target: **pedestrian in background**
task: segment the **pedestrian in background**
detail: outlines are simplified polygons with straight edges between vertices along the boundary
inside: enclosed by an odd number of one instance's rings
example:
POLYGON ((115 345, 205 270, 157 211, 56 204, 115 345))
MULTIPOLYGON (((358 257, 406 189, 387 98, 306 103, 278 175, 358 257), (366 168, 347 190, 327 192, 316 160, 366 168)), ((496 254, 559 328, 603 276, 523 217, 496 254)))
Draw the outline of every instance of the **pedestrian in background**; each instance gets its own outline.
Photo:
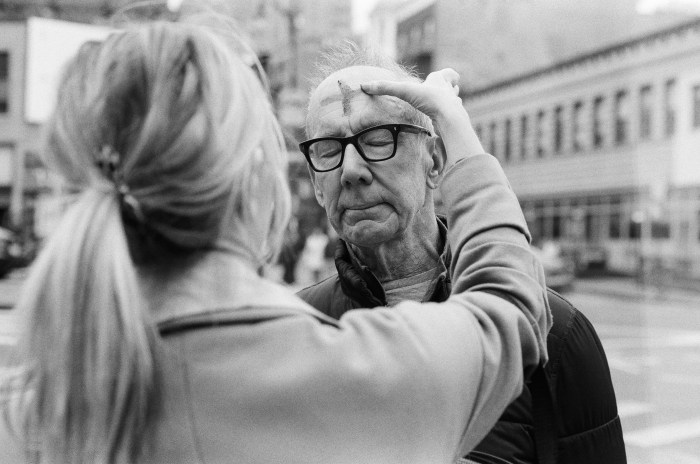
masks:
MULTIPOLYGON (((357 308, 394 307, 402 301, 439 302, 447 300, 459 278, 455 273, 454 250, 447 238, 454 223, 435 214, 433 195, 444 174, 440 153, 450 140, 430 138, 415 129, 421 127, 433 131, 433 123, 412 100, 413 107, 389 97, 373 97, 352 90, 368 79, 390 78, 410 83, 420 82, 415 75, 387 57, 347 44, 328 53, 318 67, 317 87, 312 91, 307 119, 307 134, 311 139, 299 145, 307 159, 316 196, 340 237, 335 255, 337 274, 299 292, 303 299, 327 315, 340 319, 357 308)), ((551 360, 547 366, 538 368, 522 394, 505 412, 496 425, 469 456, 471 460, 488 464, 500 462, 551 464, 623 464, 626 458, 615 394, 605 354, 595 329, 585 316, 557 293, 550 291, 547 296, 555 324, 547 339, 551 360)), ((497 208, 488 207, 475 213, 477 224, 501 214, 497 208)), ((472 137, 465 124, 463 137, 472 137)), ((444 127, 449 121, 438 121, 437 127, 444 127)))
MULTIPOLYGON (((308 306, 287 289, 255 273, 280 248, 290 209, 284 142, 267 96, 252 69, 215 33, 186 24, 156 23, 140 25, 83 48, 62 79, 55 116, 48 125, 47 163, 60 175, 76 198, 32 268, 16 309, 27 318, 20 344, 20 372, 1 389, 0 448, 45 463, 333 463, 449 463, 478 442, 505 407, 522 389, 524 374, 546 359, 544 340, 551 319, 546 310, 542 268, 528 247, 527 230, 518 204, 496 160, 463 143, 446 155, 445 196, 455 268, 454 295, 441 305, 408 303, 389 310, 355 312, 337 322, 308 306), (477 218, 472 211, 496 207, 499 217, 477 218)), ((443 72, 425 84, 396 89, 393 83, 368 84, 368 91, 379 93, 388 85, 438 118, 453 114, 456 131, 445 127, 444 139, 460 141, 459 132, 471 131, 466 113, 456 104, 456 72, 443 72)))
POLYGON ((306 237, 303 250, 302 250, 300 263, 310 278, 310 282, 316 282, 321 278, 325 265, 325 250, 329 240, 328 235, 319 227, 314 227, 311 233, 306 237))

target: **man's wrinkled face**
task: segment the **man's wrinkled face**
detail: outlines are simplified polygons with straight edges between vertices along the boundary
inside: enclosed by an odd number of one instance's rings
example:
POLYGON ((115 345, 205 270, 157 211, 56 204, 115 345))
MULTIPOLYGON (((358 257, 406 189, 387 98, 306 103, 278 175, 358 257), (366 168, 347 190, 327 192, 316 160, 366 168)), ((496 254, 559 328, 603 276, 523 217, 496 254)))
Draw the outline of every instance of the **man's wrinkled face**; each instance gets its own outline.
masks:
MULTIPOLYGON (((432 163, 428 149, 430 139, 424 135, 400 133, 396 155, 389 160, 378 162, 366 162, 351 143, 346 148, 342 166, 330 172, 311 172, 317 200, 325 209, 331 223, 342 239, 359 246, 372 247, 391 240, 398 239, 408 230, 426 201, 427 183, 427 173, 432 163)), ((357 66, 344 69, 333 74, 321 83, 311 96, 309 119, 310 139, 325 136, 349 136, 369 127, 383 124, 408 122, 402 116, 406 103, 396 98, 387 96, 369 96, 360 89, 360 83, 381 79, 396 79, 391 72, 383 69, 365 66, 357 66)))

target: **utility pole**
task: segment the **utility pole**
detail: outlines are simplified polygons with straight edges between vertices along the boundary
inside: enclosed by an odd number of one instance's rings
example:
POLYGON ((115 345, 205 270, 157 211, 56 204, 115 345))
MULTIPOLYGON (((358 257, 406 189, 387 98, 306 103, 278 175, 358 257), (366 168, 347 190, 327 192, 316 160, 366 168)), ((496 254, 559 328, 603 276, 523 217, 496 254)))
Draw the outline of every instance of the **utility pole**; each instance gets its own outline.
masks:
POLYGON ((289 44, 289 52, 287 65, 288 73, 288 84, 289 88, 294 89, 298 88, 299 76, 299 54, 298 31, 298 22, 300 14, 300 8, 297 2, 293 0, 278 0, 275 4, 276 8, 284 17, 286 21, 289 44))

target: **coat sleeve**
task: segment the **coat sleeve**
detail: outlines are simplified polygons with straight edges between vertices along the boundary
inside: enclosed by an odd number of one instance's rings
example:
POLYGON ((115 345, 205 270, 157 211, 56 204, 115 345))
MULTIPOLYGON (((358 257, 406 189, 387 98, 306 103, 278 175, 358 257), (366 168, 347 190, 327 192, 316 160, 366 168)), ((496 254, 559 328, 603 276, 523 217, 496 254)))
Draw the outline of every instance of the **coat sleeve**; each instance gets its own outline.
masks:
POLYGON ((426 303, 404 302, 392 308, 350 311, 339 322, 340 331, 323 344, 336 344, 334 363, 341 370, 351 364, 354 374, 372 373, 371 389, 357 398, 379 423, 386 417, 388 423, 378 428, 377 436, 393 435, 397 449, 432 448, 434 458, 455 459, 472 449, 487 433, 510 402, 521 393, 525 374, 546 360, 546 335, 551 323, 542 267, 530 250, 528 229, 518 203, 497 161, 491 155, 478 155, 459 162, 445 175, 441 188, 448 214, 450 244, 453 250, 453 293, 445 303, 426 303))
POLYGON ((507 405, 522 392, 524 378, 538 365, 547 362, 546 336, 552 324, 552 318, 548 305, 543 269, 529 247, 530 236, 520 206, 497 160, 489 155, 483 155, 460 162, 447 174, 443 188, 443 197, 448 210, 449 238, 454 254, 452 264, 453 288, 449 303, 469 305, 478 323, 478 336, 483 355, 482 367, 478 390, 482 395, 475 400, 462 451, 471 450, 494 424, 507 405), (459 181, 464 183, 466 192, 460 192, 456 185, 459 181))

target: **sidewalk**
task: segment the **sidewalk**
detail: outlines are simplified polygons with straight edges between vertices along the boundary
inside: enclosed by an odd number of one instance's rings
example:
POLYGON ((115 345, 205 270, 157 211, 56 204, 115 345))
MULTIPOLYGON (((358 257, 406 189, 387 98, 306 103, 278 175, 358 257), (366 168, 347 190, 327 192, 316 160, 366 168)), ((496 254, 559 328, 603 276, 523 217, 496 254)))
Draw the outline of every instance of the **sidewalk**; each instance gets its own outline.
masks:
POLYGON ((678 288, 666 286, 660 289, 650 285, 645 286, 639 283, 635 278, 627 277, 606 276, 604 277, 588 277, 578 278, 574 284, 574 292, 599 294, 608 296, 633 300, 651 300, 656 299, 700 306, 700 285, 696 289, 689 285, 685 288, 678 288))

